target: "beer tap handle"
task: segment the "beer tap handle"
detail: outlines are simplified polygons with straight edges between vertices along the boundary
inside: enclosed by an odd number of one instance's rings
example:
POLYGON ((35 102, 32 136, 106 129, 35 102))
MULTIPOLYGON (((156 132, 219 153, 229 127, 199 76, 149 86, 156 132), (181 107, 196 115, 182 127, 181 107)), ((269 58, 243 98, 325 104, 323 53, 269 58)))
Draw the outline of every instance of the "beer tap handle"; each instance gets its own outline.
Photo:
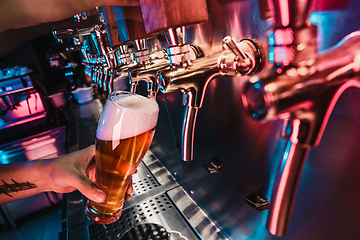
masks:
POLYGON ((235 55, 238 59, 243 61, 243 60, 247 58, 244 52, 239 48, 238 47, 236 43, 233 39, 232 37, 228 36, 223 39, 223 44, 227 46, 235 55))
POLYGON ((303 167, 308 155, 310 149, 310 145, 303 144, 301 143, 303 138, 308 135, 310 127, 308 122, 295 118, 284 120, 282 135, 289 139, 288 140, 286 147, 282 156, 281 161, 276 178, 273 190, 267 224, 267 227, 271 234, 279 236, 282 236, 286 234, 288 229, 299 184, 303 167))
MULTIPOLYGON (((259 42, 252 38, 244 38, 238 43, 235 42, 232 37, 228 36, 223 39, 223 43, 224 47, 230 49, 235 56, 236 56, 231 67, 238 73, 245 75, 251 75, 262 70, 263 66, 264 68, 265 60, 264 62, 265 56, 264 51, 262 46, 259 42)), ((228 67, 226 65, 226 70, 228 67)))

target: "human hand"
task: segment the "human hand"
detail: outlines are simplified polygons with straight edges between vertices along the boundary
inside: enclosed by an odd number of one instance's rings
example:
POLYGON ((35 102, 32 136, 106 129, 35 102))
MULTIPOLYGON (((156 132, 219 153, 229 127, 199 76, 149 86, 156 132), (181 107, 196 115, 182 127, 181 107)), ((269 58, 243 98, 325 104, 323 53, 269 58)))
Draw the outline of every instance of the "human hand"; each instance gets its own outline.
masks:
MULTIPOLYGON (((53 159, 48 160, 47 167, 50 171, 47 183, 52 192, 66 193, 71 192, 77 189, 86 197, 96 202, 104 202, 106 197, 105 193, 93 182, 95 178, 95 146, 93 144, 87 148, 76 152, 53 159)), ((129 182, 125 198, 126 200, 130 200, 133 190, 132 181, 129 182)))

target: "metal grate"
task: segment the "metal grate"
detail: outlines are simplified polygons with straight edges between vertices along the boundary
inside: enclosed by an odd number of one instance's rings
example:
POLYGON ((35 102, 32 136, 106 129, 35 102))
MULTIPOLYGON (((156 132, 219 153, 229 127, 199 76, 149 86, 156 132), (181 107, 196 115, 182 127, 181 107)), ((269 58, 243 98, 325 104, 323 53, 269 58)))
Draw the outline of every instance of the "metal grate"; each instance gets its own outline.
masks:
POLYGON ((159 186, 159 183, 154 179, 152 175, 149 174, 144 177, 146 178, 140 178, 142 177, 137 174, 134 174, 133 177, 133 185, 134 191, 133 195, 139 195, 146 192, 147 191, 159 186))
POLYGON ((103 108, 103 106, 100 100, 99 99, 95 99, 95 100, 79 105, 78 110, 77 128, 79 132, 78 135, 78 144, 79 144, 78 148, 81 149, 85 148, 92 144, 94 144, 95 141, 97 125, 103 108))
MULTIPOLYGON (((127 233, 131 229, 153 220, 154 218, 158 217, 163 214, 167 214, 168 211, 177 211, 175 207, 172 202, 166 194, 163 194, 152 198, 137 205, 127 209, 123 211, 122 215, 118 221, 114 223, 107 225, 101 225, 94 223, 89 226, 89 234, 91 240, 100 239, 119 239, 127 233)), ((160 238, 153 238, 156 239, 162 239, 160 238)))
POLYGON ((160 225, 156 224, 144 224, 135 227, 129 230, 121 239, 122 240, 168 240, 169 236, 165 228, 160 225))

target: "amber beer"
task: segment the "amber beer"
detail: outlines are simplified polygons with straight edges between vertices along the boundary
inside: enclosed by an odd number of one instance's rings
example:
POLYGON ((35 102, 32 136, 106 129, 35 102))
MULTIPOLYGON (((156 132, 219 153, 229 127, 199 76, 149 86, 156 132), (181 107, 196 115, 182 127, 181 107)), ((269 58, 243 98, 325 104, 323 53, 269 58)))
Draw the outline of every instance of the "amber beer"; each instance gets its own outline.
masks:
POLYGON ((151 144, 157 122, 159 107, 154 99, 149 99, 133 93, 118 91, 112 93, 107 100, 100 118, 97 130, 95 142, 96 148, 96 167, 95 182, 106 194, 106 202, 101 204, 88 200, 86 207, 86 215, 93 221, 102 224, 107 224, 115 222, 121 216, 126 190, 132 175, 135 171, 151 144))

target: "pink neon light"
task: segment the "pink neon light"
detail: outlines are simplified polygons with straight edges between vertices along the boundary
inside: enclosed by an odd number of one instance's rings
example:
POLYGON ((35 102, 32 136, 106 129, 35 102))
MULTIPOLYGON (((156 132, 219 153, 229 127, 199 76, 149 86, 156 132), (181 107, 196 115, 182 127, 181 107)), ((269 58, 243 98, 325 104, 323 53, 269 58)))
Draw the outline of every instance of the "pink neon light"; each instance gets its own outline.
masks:
POLYGON ((281 20, 281 23, 283 27, 284 27, 288 26, 290 22, 289 13, 289 9, 288 0, 278 0, 280 9, 281 17, 280 15, 281 20))
POLYGON ((25 100, 21 101, 16 107, 16 109, 12 109, 6 113, 5 117, 7 117, 13 119, 17 119, 29 116, 29 115, 38 113, 46 111, 45 110, 42 101, 38 92, 35 93, 31 93, 29 99, 28 97, 28 102, 25 100), (30 107, 30 111, 29 113, 29 109, 30 107))
POLYGON ((345 90, 351 87, 356 87, 360 88, 360 83, 356 80, 349 80, 340 87, 334 95, 325 114, 323 121, 316 139, 314 145, 315 148, 319 143, 324 131, 325 131, 326 126, 333 109, 339 98, 345 90))

